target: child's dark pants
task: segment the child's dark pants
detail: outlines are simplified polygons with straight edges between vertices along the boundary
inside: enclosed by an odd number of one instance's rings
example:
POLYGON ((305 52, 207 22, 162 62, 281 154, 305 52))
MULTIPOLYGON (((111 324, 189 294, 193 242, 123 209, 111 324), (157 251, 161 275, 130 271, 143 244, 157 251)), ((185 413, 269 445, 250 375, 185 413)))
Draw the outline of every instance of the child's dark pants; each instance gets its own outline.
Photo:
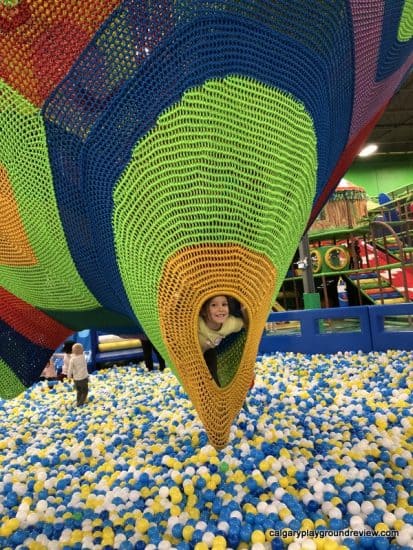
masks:
POLYGON ((88 378, 86 378, 82 380, 75 380, 75 386, 77 394, 77 406, 81 406, 85 403, 88 393, 88 378))
POLYGON ((144 356, 144 360, 147 370, 152 371, 154 370, 153 359, 152 352, 154 352, 158 360, 159 364, 159 370, 162 371, 165 369, 165 362, 164 360, 157 350, 153 345, 150 340, 142 337, 141 340, 141 344, 144 356))

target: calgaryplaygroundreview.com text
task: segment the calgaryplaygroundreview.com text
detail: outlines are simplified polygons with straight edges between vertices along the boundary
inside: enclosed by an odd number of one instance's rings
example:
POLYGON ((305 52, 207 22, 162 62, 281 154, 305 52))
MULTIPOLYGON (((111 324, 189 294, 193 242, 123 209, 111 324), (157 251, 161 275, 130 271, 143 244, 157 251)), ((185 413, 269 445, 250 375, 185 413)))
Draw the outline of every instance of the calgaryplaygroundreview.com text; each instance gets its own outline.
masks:
POLYGON ((394 529, 382 530, 367 529, 363 530, 354 530, 350 529, 336 530, 327 529, 317 530, 294 530, 286 528, 288 529, 276 530, 269 530, 269 535, 272 537, 278 537, 283 538, 294 537, 298 539, 313 538, 320 538, 335 537, 346 538, 373 537, 394 538, 399 535, 399 531, 394 529))

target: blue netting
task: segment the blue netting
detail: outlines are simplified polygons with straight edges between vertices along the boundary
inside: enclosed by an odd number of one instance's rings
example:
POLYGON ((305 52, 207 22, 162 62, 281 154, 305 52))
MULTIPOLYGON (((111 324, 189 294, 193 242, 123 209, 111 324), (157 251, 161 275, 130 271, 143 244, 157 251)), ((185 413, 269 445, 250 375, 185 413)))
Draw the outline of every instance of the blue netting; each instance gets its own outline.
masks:
POLYGON ((44 367, 54 351, 40 347, 27 339, 23 336, 15 331, 8 325, 0 319, 0 357, 7 365, 13 365, 13 371, 20 380, 24 386, 28 387, 37 381, 44 367))
MULTIPOLYGON (((413 39, 405 42, 399 42, 397 38, 401 15, 406 0, 388 0, 385 2, 384 17, 385 25, 382 29, 382 37, 378 57, 378 66, 376 80, 381 81, 387 78, 398 69, 407 59, 411 54, 413 39)), ((410 13, 410 18, 413 16, 410 13)))

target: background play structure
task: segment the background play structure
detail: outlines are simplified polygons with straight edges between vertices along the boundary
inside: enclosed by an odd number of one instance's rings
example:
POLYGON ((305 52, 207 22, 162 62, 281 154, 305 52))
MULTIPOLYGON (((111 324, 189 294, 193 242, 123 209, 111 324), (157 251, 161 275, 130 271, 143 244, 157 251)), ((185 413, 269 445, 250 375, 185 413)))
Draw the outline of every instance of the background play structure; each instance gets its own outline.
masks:
POLYGON ((0 128, 1 241, 0 254, 0 395, 12 398, 36 381, 51 353, 70 333, 92 327, 143 328, 179 378, 194 404, 212 443, 219 448, 226 444, 232 420, 241 407, 249 387, 264 324, 304 230, 314 220, 412 66, 411 2, 399 0, 370 3, 355 0, 328 2, 246 0, 158 2, 131 0, 101 3, 73 1, 62 3, 23 0, 0 5, 0 128), (227 293, 246 305, 250 329, 227 341, 218 360, 230 383, 221 389, 211 381, 197 341, 196 323, 201 305, 210 295, 227 293))
MULTIPOLYGON (((339 305, 337 288, 340 281, 344 284, 347 295, 347 305, 395 304, 409 302, 413 297, 413 200, 412 185, 407 185, 395 190, 389 195, 381 194, 378 198, 368 197, 364 189, 342 180, 308 231, 312 272, 323 307, 334 307, 339 305)), ((303 271, 298 268, 298 257, 301 251, 297 250, 296 255, 278 294, 278 302, 282 309, 303 309, 303 271)))

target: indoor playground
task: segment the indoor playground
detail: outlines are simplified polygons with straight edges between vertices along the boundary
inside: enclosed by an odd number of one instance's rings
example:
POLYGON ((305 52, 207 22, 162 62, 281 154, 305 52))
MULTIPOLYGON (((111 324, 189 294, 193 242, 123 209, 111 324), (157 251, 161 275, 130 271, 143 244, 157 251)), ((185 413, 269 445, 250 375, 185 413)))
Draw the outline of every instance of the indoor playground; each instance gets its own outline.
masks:
POLYGON ((115 0, 97 1, 0 0, 0 550, 412 550, 413 544, 413 340, 411 187, 398 196, 383 188, 370 208, 363 187, 347 175, 372 132, 411 77, 413 56, 413 0, 115 0), (147 338, 165 361, 167 368, 148 371, 143 361, 142 338, 147 338), (44 372, 63 356, 70 361, 67 376, 46 377, 44 372), (87 402, 75 401, 80 382, 87 384, 87 402), (68 341, 76 343, 69 358, 68 341))
MULTIPOLYGON (((320 304, 327 308, 339 305, 359 305, 407 303, 413 300, 413 192, 411 184, 397 190, 397 198, 389 198, 380 206, 369 199, 364 189, 342 179, 330 197, 317 218, 308 231, 309 247, 309 261, 311 261, 312 275, 315 279, 315 290, 320 294, 320 304), (345 300, 340 300, 339 285, 344 285, 345 300)), ((303 270, 299 268, 299 260, 300 250, 298 250, 277 297, 278 310, 295 309, 303 309, 303 270)))

